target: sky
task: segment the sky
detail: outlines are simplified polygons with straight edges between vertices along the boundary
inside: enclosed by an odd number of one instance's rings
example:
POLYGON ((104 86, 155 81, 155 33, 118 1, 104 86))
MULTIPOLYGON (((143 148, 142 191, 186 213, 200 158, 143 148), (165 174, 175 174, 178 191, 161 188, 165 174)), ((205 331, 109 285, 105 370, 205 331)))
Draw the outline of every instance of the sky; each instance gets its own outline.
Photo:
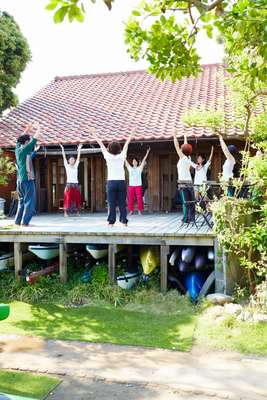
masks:
MULTIPOLYGON (((14 17, 28 41, 32 52, 32 59, 23 74, 20 82, 16 89, 20 101, 25 100, 57 76, 73 75, 130 70, 145 69, 147 65, 144 61, 134 62, 127 53, 123 35, 124 25, 133 9, 141 0, 115 0, 111 13, 100 0, 94 5, 89 6, 84 24, 76 22, 71 23, 53 24, 53 13, 44 9, 49 0, 0 0, 0 11, 6 11, 14 17)), ((202 59, 202 63, 212 63, 222 61, 223 55, 222 47, 213 40, 208 39, 203 35, 198 42, 198 49, 202 59)))

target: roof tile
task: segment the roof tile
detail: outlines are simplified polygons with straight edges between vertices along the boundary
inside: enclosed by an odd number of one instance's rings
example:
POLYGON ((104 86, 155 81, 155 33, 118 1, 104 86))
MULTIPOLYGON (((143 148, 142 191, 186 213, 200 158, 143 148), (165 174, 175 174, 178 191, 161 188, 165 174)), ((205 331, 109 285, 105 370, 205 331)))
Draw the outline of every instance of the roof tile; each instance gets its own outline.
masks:
MULTIPOLYGON (((183 135, 185 128, 181 121, 181 117, 184 112, 196 107, 206 109, 212 107, 216 109, 222 103, 226 113, 226 120, 232 119, 232 107, 227 96, 228 90, 224 85, 221 75, 226 73, 221 64, 202 65, 202 72, 197 78, 189 77, 175 83, 169 81, 161 82, 153 76, 144 71, 121 72, 104 74, 57 77, 49 84, 40 90, 36 94, 13 109, 0 122, 0 147, 7 147, 14 146, 16 139, 29 121, 39 120, 45 139, 45 145, 61 142, 65 144, 92 141, 84 130, 85 126, 94 126, 105 141, 109 141, 115 137, 119 140, 125 140, 131 130, 137 130, 136 140, 148 141, 170 139, 174 127, 178 128, 179 135, 183 135)), ((189 135, 195 137, 212 136, 211 131, 203 128, 189 128, 189 135)), ((236 128, 231 128, 228 134, 235 135, 241 134, 236 128)))

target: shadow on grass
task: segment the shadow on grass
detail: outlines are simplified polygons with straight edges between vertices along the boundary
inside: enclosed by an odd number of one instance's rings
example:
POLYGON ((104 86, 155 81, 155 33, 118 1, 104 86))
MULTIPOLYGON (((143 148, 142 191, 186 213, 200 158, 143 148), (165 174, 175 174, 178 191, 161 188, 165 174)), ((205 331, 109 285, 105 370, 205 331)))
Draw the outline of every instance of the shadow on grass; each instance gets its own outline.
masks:
POLYGON ((63 306, 51 305, 32 305, 16 302, 12 304, 12 312, 10 317, 1 327, 2 333, 13 333, 25 335, 39 336, 48 339, 72 340, 94 342, 110 343, 128 345, 137 345, 147 347, 155 347, 185 351, 189 351, 192 345, 196 318, 193 314, 165 315, 158 315, 141 312, 125 310, 116 308, 108 308, 92 306, 88 306, 79 308, 64 308, 63 306))

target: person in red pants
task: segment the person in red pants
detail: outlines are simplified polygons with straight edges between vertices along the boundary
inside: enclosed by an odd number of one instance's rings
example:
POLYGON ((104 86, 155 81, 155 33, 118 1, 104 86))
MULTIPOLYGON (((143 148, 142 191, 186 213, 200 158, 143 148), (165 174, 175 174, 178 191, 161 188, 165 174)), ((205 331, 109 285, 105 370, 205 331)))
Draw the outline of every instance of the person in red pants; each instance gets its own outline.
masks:
POLYGON ((80 188, 78 180, 78 169, 80 161, 81 152, 82 144, 79 144, 77 148, 77 159, 72 156, 67 160, 63 145, 59 143, 60 148, 61 147, 64 164, 65 169, 67 178, 67 183, 64 192, 64 216, 67 217, 72 213, 76 213, 78 217, 80 212, 81 206, 81 195, 80 188))
POLYGON ((150 151, 149 147, 146 154, 141 163, 139 163, 139 159, 133 158, 131 166, 126 159, 125 161, 127 169, 129 173, 128 199, 128 206, 131 216, 134 212, 134 202, 136 197, 138 213, 140 215, 142 215, 143 208, 142 185, 142 173, 148 156, 150 151))

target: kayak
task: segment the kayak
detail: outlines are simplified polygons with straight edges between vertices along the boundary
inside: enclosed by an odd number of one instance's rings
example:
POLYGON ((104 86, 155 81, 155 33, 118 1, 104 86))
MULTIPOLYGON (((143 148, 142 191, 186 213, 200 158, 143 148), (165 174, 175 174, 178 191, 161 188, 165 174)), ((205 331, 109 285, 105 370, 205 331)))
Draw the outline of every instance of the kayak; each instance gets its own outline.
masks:
POLYGON ((117 285, 123 289, 131 289, 137 282, 140 276, 140 273, 138 272, 133 273, 125 272, 125 274, 117 277, 117 285))
POLYGON ((145 275, 147 275, 151 273, 156 267, 160 265, 160 263, 159 250, 157 246, 142 246, 140 249, 140 258, 143 270, 145 275))
POLYGON ((10 312, 10 308, 9 305, 5 304, 0 304, 0 321, 5 319, 8 318, 10 312))
POLYGON ((1 253, 0 251, 0 271, 8 268, 14 266, 14 254, 10 252, 11 253, 1 253))
MULTIPOLYGON (((86 247, 87 252, 95 259, 98 260, 107 256, 108 254, 108 245, 106 244, 87 244, 86 247)), ((125 247, 124 245, 116 245, 116 252, 118 252, 122 251, 125 247)))
POLYGON ((184 284, 191 299, 195 302, 197 301, 198 297, 203 286, 206 280, 206 279, 203 273, 197 272, 191 272, 193 273, 188 273, 185 277, 185 279, 184 284))
POLYGON ((0 400, 38 400, 36 399, 35 399, 27 397, 20 396, 8 394, 2 393, 0 393, 0 400))
POLYGON ((108 254, 108 245, 104 244, 87 244, 86 247, 87 252, 95 259, 97 260, 106 257, 108 254))
MULTIPOLYGON (((14 266, 14 253, 12 252, 8 253, 0 252, 0 271, 3 271, 9 268, 15 267, 14 266)), ((22 258, 23 258, 23 262, 30 261, 33 257, 31 253, 27 252, 28 253, 23 253, 22 258)))
POLYGON ((183 248, 182 250, 181 257, 182 261, 186 262, 187 263, 191 263, 195 255, 195 248, 191 247, 187 247, 189 248, 183 248))
POLYGON ((28 250, 34 254, 39 258, 43 260, 49 260, 54 258, 58 256, 59 254, 59 245, 57 244, 39 244, 37 245, 30 245, 28 248, 28 250))

